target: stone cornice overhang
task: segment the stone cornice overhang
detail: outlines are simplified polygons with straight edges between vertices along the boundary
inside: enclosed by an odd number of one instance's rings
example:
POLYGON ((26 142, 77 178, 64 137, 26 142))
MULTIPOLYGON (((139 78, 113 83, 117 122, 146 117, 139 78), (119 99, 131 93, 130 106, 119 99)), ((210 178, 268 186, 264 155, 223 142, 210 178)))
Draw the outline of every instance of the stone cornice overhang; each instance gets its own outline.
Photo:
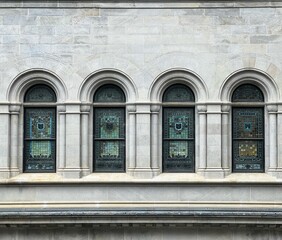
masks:
POLYGON ((282 227, 282 210, 273 208, 269 209, 255 209, 257 208, 239 209, 202 208, 194 209, 163 209, 159 210, 141 209, 118 209, 120 210, 111 209, 107 210, 103 209, 78 209, 74 208, 64 209, 31 209, 25 208, 23 209, 1 209, 0 214, 0 226, 17 225, 53 225, 58 225, 62 224, 66 225, 81 224, 87 225, 92 224, 99 224, 103 225, 116 224, 123 226, 130 224, 151 224, 180 226, 184 224, 208 224, 211 226, 218 226, 218 224, 226 224, 230 226, 241 225, 258 225, 282 227))
POLYGON ((71 0, 73 1, 65 0, 51 0, 47 2, 43 0, 39 1, 25 0, 7 0, 0 3, 0 8, 108 8, 112 9, 119 8, 153 8, 151 9, 158 8, 242 8, 263 8, 282 7, 282 0, 271 0, 273 1, 257 0, 253 1, 247 0, 236 0, 238 1, 227 0, 223 1, 219 0, 215 1, 207 0, 166 0, 168 1, 160 0, 155 0, 151 1, 147 0, 125 0, 121 1, 107 0, 104 1, 100 0, 71 0))

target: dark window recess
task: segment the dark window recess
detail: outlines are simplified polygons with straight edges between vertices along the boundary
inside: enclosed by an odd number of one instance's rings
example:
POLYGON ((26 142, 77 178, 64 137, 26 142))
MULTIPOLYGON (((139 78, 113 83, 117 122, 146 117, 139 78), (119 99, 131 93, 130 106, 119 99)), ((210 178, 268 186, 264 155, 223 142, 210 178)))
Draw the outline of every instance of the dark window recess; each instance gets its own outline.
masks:
POLYGON ((195 117, 194 112, 194 107, 165 107, 165 103, 175 103, 179 102, 183 103, 188 102, 194 102, 195 98, 193 93, 190 88, 180 84, 175 84, 177 85, 173 85, 166 90, 163 97, 164 106, 163 111, 163 172, 195 172, 195 125, 194 121, 195 117))
POLYGON ((40 106, 41 103, 52 103, 56 102, 56 96, 54 92, 50 87, 43 85, 35 85, 28 90, 25 96, 25 102, 30 103, 36 103, 35 107, 25 107, 24 112, 24 150, 23 154, 24 160, 24 172, 56 172, 56 107, 50 107, 40 106))
MULTIPOLYGON (((233 107, 232 114, 232 137, 233 145, 232 149, 233 161, 233 172, 264 172, 264 107, 256 107, 254 103, 254 107, 233 107)), ((237 102, 242 102, 242 103, 250 101, 250 102, 262 102, 264 98, 262 92, 255 86, 248 84, 244 84, 246 85, 239 86, 234 92, 232 99, 237 102)))
MULTIPOLYGON (((94 172, 125 172, 125 111, 124 107, 95 107, 94 110, 94 172)), ((112 102, 124 104, 125 98, 123 91, 119 87, 112 85, 105 85, 98 89, 94 97, 94 101, 101 103, 110 103, 112 102)))

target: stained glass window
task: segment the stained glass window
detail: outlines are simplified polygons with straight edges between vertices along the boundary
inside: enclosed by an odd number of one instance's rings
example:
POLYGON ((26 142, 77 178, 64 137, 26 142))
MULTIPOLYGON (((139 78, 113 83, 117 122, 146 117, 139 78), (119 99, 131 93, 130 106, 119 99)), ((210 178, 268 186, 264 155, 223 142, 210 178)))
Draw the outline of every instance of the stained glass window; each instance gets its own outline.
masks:
MULTIPOLYGON (((247 106, 233 107, 232 113, 233 151, 233 172, 264 172, 264 108, 255 105, 255 103, 253 107, 247 106)), ((244 102, 259 102, 263 101, 263 95, 261 91, 255 86, 248 84, 240 86, 234 91, 232 98, 235 102, 241 102, 244 106, 244 102)))
POLYGON ((116 86, 112 85, 106 85, 98 89, 93 99, 101 103, 109 103, 113 102, 117 103, 121 103, 121 105, 116 107, 95 107, 94 110, 94 171, 99 172, 121 172, 125 171, 125 111, 124 107, 120 107, 124 104, 125 99, 124 95, 121 89, 116 86))
POLYGON ((50 87, 43 85, 35 85, 28 90, 25 96, 25 102, 56 102, 56 96, 54 92, 50 87))
MULTIPOLYGON (((194 107, 165 107, 164 103, 163 114, 163 172, 194 172, 195 147, 194 130, 194 107)), ((163 99, 164 102, 171 102, 175 103, 180 102, 194 102, 194 97, 193 92, 187 87, 183 85, 178 84, 170 87, 165 91, 163 99)))
POLYGON ((36 106, 32 107, 26 107, 24 114, 25 118, 24 119, 24 172, 55 172, 56 152, 56 108, 46 107, 40 106, 40 103, 51 102, 57 101, 53 91, 48 86, 38 85, 28 90, 24 100, 27 102, 37 102, 36 106))

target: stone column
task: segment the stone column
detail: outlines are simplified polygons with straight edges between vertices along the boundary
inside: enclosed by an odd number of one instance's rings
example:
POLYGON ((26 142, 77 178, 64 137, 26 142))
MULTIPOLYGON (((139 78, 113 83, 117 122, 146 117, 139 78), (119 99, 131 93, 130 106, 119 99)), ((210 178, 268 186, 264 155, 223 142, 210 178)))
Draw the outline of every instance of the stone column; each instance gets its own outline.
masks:
POLYGON ((159 117, 161 106, 156 104, 152 105, 151 106, 151 130, 152 128, 151 135, 151 165, 154 177, 160 174, 161 172, 161 166, 160 162, 161 160, 161 151, 160 153, 161 146, 160 148, 161 143, 159 141, 161 136, 160 135, 159 131, 161 122, 160 123, 159 117))
POLYGON ((134 171, 136 166, 136 106, 134 105, 127 105, 126 110, 127 108, 128 116, 128 122, 129 120, 127 131, 128 131, 127 136, 128 136, 127 145, 127 151, 128 155, 127 162, 128 164, 127 171, 130 175, 134 175, 134 171))
POLYGON ((221 133, 221 105, 210 105, 208 106, 207 117, 207 144, 208 142, 207 151, 207 167, 205 171, 205 174, 206 178, 224 178, 224 174, 222 168, 222 158, 221 151, 222 147, 221 142, 222 144, 221 133))
POLYGON ((268 173, 270 173, 274 175, 276 175, 277 165, 277 106, 275 105, 269 105, 268 104, 267 109, 269 116, 269 128, 268 126, 269 132, 269 166, 268 170, 266 169, 268 173))
POLYGON ((66 120, 65 122, 66 116, 65 118, 66 107, 63 105, 58 105, 57 107, 58 117, 57 126, 58 132, 57 137, 58 141, 57 144, 58 148, 57 153, 57 172, 62 175, 63 175, 63 171, 66 165, 66 155, 65 157, 66 151, 66 120))
POLYGON ((229 105, 222 105, 221 109, 222 113, 222 152, 221 150, 222 158, 222 168, 224 172, 225 176, 231 173, 231 164, 230 166, 231 160, 231 156, 230 147, 231 145, 230 140, 231 136, 230 119, 230 114, 231 106, 229 105))
POLYGON ((80 122, 80 105, 76 104, 69 104, 71 105, 66 105, 66 165, 64 169, 63 176, 66 178, 80 178, 81 176, 81 145, 80 122))
MULTIPOLYGON (((4 105, 0 105, 0 134, 0 143, 1 141, 0 148, 0 153, 1 151, 0 158, 0 179, 6 179, 10 177, 10 147, 11 145, 9 141, 10 137, 10 116, 9 105, 3 104, 4 105)), ((13 126, 17 128, 19 126, 13 126)))
POLYGON ((196 172, 203 175, 207 166, 207 118, 206 113, 207 109, 206 105, 199 105, 198 104, 197 109, 199 116, 199 138, 198 145, 199 147, 197 148, 199 159, 198 163, 196 161, 196 165, 198 164, 198 169, 197 167, 196 172))
POLYGON ((10 132, 11 136, 10 143, 10 160, 11 158, 10 165, 10 176, 12 177, 17 175, 21 172, 20 169, 20 165, 22 169, 22 159, 19 158, 19 152, 20 150, 19 145, 20 141, 19 136, 19 117, 21 106, 19 105, 11 105, 9 109, 11 117, 10 118, 10 132))
MULTIPOLYGON (((277 124, 277 152, 278 156, 277 171, 277 177, 282 178, 282 124, 277 124)), ((277 119, 277 123, 281 123, 282 121, 282 104, 279 104, 278 106, 277 119)))
POLYGON ((137 178, 152 178, 153 176, 152 170, 151 167, 151 132, 150 134, 151 129, 150 116, 151 114, 150 109, 150 105, 145 105, 141 104, 143 105, 137 105, 136 118, 136 166, 134 172, 134 176, 137 178))
POLYGON ((90 105, 83 105, 80 107, 81 115, 81 164, 82 176, 84 176, 88 175, 92 172, 90 168, 89 149, 89 138, 92 134, 89 131, 89 115, 91 107, 90 105))

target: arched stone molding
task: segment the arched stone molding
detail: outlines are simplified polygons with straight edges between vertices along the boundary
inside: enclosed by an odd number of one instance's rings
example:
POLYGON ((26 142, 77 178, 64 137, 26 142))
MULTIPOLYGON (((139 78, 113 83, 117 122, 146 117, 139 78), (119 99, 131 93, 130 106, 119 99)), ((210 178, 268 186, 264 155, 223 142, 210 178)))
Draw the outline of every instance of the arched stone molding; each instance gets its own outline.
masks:
POLYGON ((24 96, 27 90, 32 86, 38 84, 44 84, 50 86, 54 90, 57 97, 57 103, 58 107, 57 112, 57 130, 58 134, 57 149, 56 160, 57 158, 57 166, 61 166, 61 161, 64 161, 65 151, 65 132, 62 132, 61 129, 65 129, 65 116, 61 114, 61 109, 68 95, 66 87, 61 79, 57 75, 50 71, 45 69, 30 69, 23 72, 16 76, 8 88, 7 94, 6 96, 7 100, 10 104, 9 110, 10 114, 10 166, 11 177, 21 173, 22 165, 22 151, 21 151, 23 143, 22 141, 23 137, 23 117, 23 110, 21 106, 24 104, 24 96))
MULTIPOLYGON (((15 80, 19 78, 22 74, 33 71, 37 71, 37 70, 48 73, 61 81, 61 84, 64 85, 64 89, 67 89, 65 99, 69 102, 68 96, 72 97, 71 101, 77 101, 77 99, 73 99, 77 94, 77 90, 80 83, 84 80, 80 76, 75 73, 73 67, 67 64, 62 62, 61 59, 51 56, 47 54, 39 54, 41 55, 32 56, 24 58, 15 58, 8 61, 2 64, 1 68, 4 68, 2 76, 3 82, 3 89, 9 89, 15 80), (68 86, 65 85, 65 78, 68 82, 68 86)), ((5 92, 3 97, 8 98, 9 93, 5 92)), ((61 100, 58 94, 58 101, 61 100)))
POLYGON ((260 72, 264 74, 272 79, 280 79, 282 75, 281 68, 281 63, 280 59, 275 57, 264 54, 254 53, 245 53, 243 54, 239 54, 233 55, 228 58, 222 58, 217 62, 216 67, 216 79, 228 79, 231 75, 235 73, 239 70, 247 69, 254 70, 260 72))
MULTIPOLYGON (((141 66, 137 66, 139 65, 131 59, 123 57, 118 57, 117 55, 109 54, 99 54, 89 58, 87 63, 76 67, 76 75, 83 79, 83 83, 81 85, 82 87, 86 80, 97 74, 94 73, 99 73, 109 71, 119 73, 124 76, 130 80, 135 89, 136 96, 135 95, 136 100, 138 99, 140 92, 141 87, 136 85, 144 82, 144 74, 141 66), (134 79, 134 84, 132 80, 132 79, 134 79), (136 90, 138 88, 138 93, 136 90)), ((128 101, 132 101, 129 98, 128 101)))
POLYGON ((224 129, 222 137, 223 149, 227 149, 228 152, 222 160, 224 166, 229 166, 229 174, 231 171, 231 150, 232 146, 231 141, 231 111, 225 111, 226 106, 232 106, 231 100, 233 92, 239 85, 247 83, 255 85, 260 88, 264 95, 266 108, 265 113, 265 172, 277 176, 281 176, 281 167, 282 154, 280 157, 278 153, 277 137, 277 133, 282 132, 282 130, 277 124, 279 117, 278 109, 277 105, 280 98, 279 88, 274 80, 267 72, 254 68, 246 68, 244 69, 240 69, 229 75, 222 85, 219 92, 219 97, 224 104, 222 107, 222 125, 224 129))
POLYGON ((161 102, 164 91, 171 85, 178 83, 180 83, 186 85, 191 88, 195 95, 195 102, 197 103, 201 102, 201 103, 206 101, 208 97, 208 90, 203 80, 195 73, 187 69, 182 69, 176 68, 178 69, 171 69, 167 70, 156 77, 156 78, 150 87, 149 91, 149 95, 148 98, 153 102, 161 102))
POLYGON ((91 130, 93 127, 93 111, 91 107, 90 107, 93 103, 94 94, 98 88, 106 84, 113 84, 119 86, 123 91, 126 97, 126 158, 126 171, 129 172, 135 168, 136 148, 135 140, 136 136, 136 99, 138 95, 137 88, 129 76, 122 72, 118 70, 114 69, 101 69, 91 74, 84 80, 79 89, 78 98, 81 102, 81 111, 82 111, 81 126, 82 131, 81 134, 81 144, 83 148, 82 161, 83 174, 84 176, 92 172, 93 166, 93 148, 92 150, 93 143, 92 134, 93 130, 91 130), (83 110, 87 107, 87 112, 83 110))
POLYGON ((206 101, 208 98, 208 91, 206 86, 204 82, 200 77, 193 72, 189 70, 176 68, 177 69, 170 69, 164 72, 158 76, 152 84, 150 88, 148 97, 151 101, 151 130, 153 134, 152 138, 151 149, 151 154, 152 158, 151 166, 153 166, 153 171, 156 175, 161 172, 162 158, 161 154, 162 144, 161 134, 162 130, 162 108, 160 107, 162 104, 162 99, 164 91, 170 86, 174 84, 182 84, 186 85, 191 88, 194 93, 195 97, 195 103, 199 105, 196 109, 196 113, 195 140, 196 148, 195 165, 196 163, 195 171, 200 174, 205 171, 206 167, 207 139, 206 131, 207 121, 207 112, 206 101))
POLYGON ((128 75, 118 70, 114 69, 102 69, 100 70, 95 72, 91 74, 84 80, 79 89, 78 96, 78 100, 79 98, 82 103, 92 103, 93 101, 93 97, 96 90, 101 86, 107 84, 114 84, 118 86, 124 91, 126 98, 126 102, 129 103, 135 103, 135 101, 138 95, 137 89, 135 85, 128 75))
POLYGON ((7 92, 7 100, 11 103, 22 103, 23 101, 24 95, 27 89, 36 84, 45 84, 49 86, 55 91, 57 98, 57 102, 61 103, 65 102, 66 99, 68 95, 66 87, 63 82, 57 75, 50 71, 45 69, 30 69, 26 71, 21 73, 17 76, 15 78, 10 85, 7 92))
POLYGON ((241 69, 234 72, 228 76, 220 88, 219 97, 223 102, 230 102, 233 91, 240 85, 244 83, 249 83, 254 84, 259 87, 262 91, 264 95, 266 104, 267 103, 273 103, 271 102, 277 103, 278 99, 280 98, 279 89, 277 85, 270 75, 258 69, 250 68, 246 68, 248 69, 241 69))

